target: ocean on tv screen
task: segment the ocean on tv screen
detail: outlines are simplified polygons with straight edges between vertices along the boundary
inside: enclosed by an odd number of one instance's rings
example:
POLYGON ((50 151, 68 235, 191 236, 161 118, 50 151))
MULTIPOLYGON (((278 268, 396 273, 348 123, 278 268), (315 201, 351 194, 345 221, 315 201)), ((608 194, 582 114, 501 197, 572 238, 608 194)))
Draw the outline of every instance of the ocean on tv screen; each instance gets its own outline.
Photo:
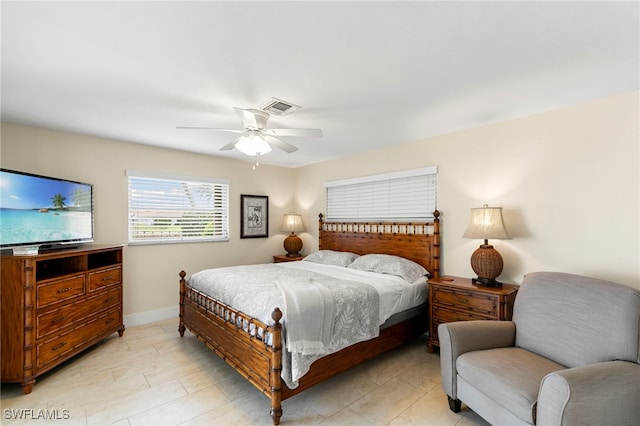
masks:
POLYGON ((44 208, 28 210, 18 209, 8 209, 2 208, 0 212, 0 244, 5 245, 31 243, 43 243, 61 241, 71 241, 92 238, 92 225, 91 212, 48 209, 44 208))

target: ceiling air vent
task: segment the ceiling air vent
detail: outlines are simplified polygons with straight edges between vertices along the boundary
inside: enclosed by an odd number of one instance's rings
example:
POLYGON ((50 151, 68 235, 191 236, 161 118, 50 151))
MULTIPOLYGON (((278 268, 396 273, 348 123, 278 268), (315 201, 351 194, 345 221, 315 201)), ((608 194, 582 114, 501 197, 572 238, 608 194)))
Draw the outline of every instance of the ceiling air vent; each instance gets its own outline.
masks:
POLYGON ((301 108, 300 106, 275 98, 271 98, 259 106, 258 109, 265 111, 271 115, 282 116, 286 115, 295 110, 301 108))

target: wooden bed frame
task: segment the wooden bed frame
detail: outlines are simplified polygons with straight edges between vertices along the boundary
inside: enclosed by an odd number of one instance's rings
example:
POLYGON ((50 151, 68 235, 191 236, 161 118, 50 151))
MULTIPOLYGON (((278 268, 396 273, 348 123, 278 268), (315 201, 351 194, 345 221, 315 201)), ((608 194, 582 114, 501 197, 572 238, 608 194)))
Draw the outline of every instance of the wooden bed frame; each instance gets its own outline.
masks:
MULTIPOLYGON (((180 271, 180 297, 179 332, 182 337, 187 329, 270 399, 273 424, 278 425, 282 414, 281 402, 300 392, 378 355, 401 345, 427 330, 428 318, 426 314, 386 328, 382 328, 379 337, 350 346, 336 353, 322 357, 313 363, 309 372, 300 379, 298 388, 289 389, 281 378, 282 354, 281 311, 275 306, 272 314, 273 324, 265 324, 188 286, 185 271, 180 271), (271 336, 271 341, 268 345, 263 338, 268 332, 271 336)), ((355 252, 359 254, 376 253, 397 255, 414 261, 424 266, 430 273, 431 277, 439 277, 440 229, 439 212, 435 210, 433 223, 403 223, 325 222, 321 213, 319 217, 319 249, 355 252)))

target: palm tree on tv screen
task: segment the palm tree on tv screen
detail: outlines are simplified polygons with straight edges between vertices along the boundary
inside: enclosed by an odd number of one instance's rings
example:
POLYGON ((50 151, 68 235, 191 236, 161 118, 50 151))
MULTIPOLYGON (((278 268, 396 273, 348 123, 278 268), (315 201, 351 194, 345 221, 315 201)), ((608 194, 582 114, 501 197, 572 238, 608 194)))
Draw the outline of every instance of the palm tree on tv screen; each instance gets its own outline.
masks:
POLYGON ((51 199, 53 205, 55 209, 60 209, 64 208, 65 204, 64 203, 66 199, 62 194, 58 193, 59 194, 54 195, 51 199))

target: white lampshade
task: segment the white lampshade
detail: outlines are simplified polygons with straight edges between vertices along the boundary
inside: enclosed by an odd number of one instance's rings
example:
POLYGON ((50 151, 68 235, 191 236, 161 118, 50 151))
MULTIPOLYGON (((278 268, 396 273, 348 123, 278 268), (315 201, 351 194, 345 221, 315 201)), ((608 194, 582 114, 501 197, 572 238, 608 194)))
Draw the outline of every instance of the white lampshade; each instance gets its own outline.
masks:
POLYGON ((282 231, 291 232, 299 232, 304 231, 304 227, 301 215, 297 214, 285 214, 283 220, 282 231))
POLYGON ((249 156, 262 155, 271 151, 272 149, 270 145, 256 132, 250 132, 249 135, 241 137, 235 145, 235 148, 241 152, 249 156))
POLYGON ((472 208, 469 224, 463 236, 464 238, 479 239, 511 239, 504 225, 502 217, 502 207, 489 207, 485 204, 482 208, 472 208))

